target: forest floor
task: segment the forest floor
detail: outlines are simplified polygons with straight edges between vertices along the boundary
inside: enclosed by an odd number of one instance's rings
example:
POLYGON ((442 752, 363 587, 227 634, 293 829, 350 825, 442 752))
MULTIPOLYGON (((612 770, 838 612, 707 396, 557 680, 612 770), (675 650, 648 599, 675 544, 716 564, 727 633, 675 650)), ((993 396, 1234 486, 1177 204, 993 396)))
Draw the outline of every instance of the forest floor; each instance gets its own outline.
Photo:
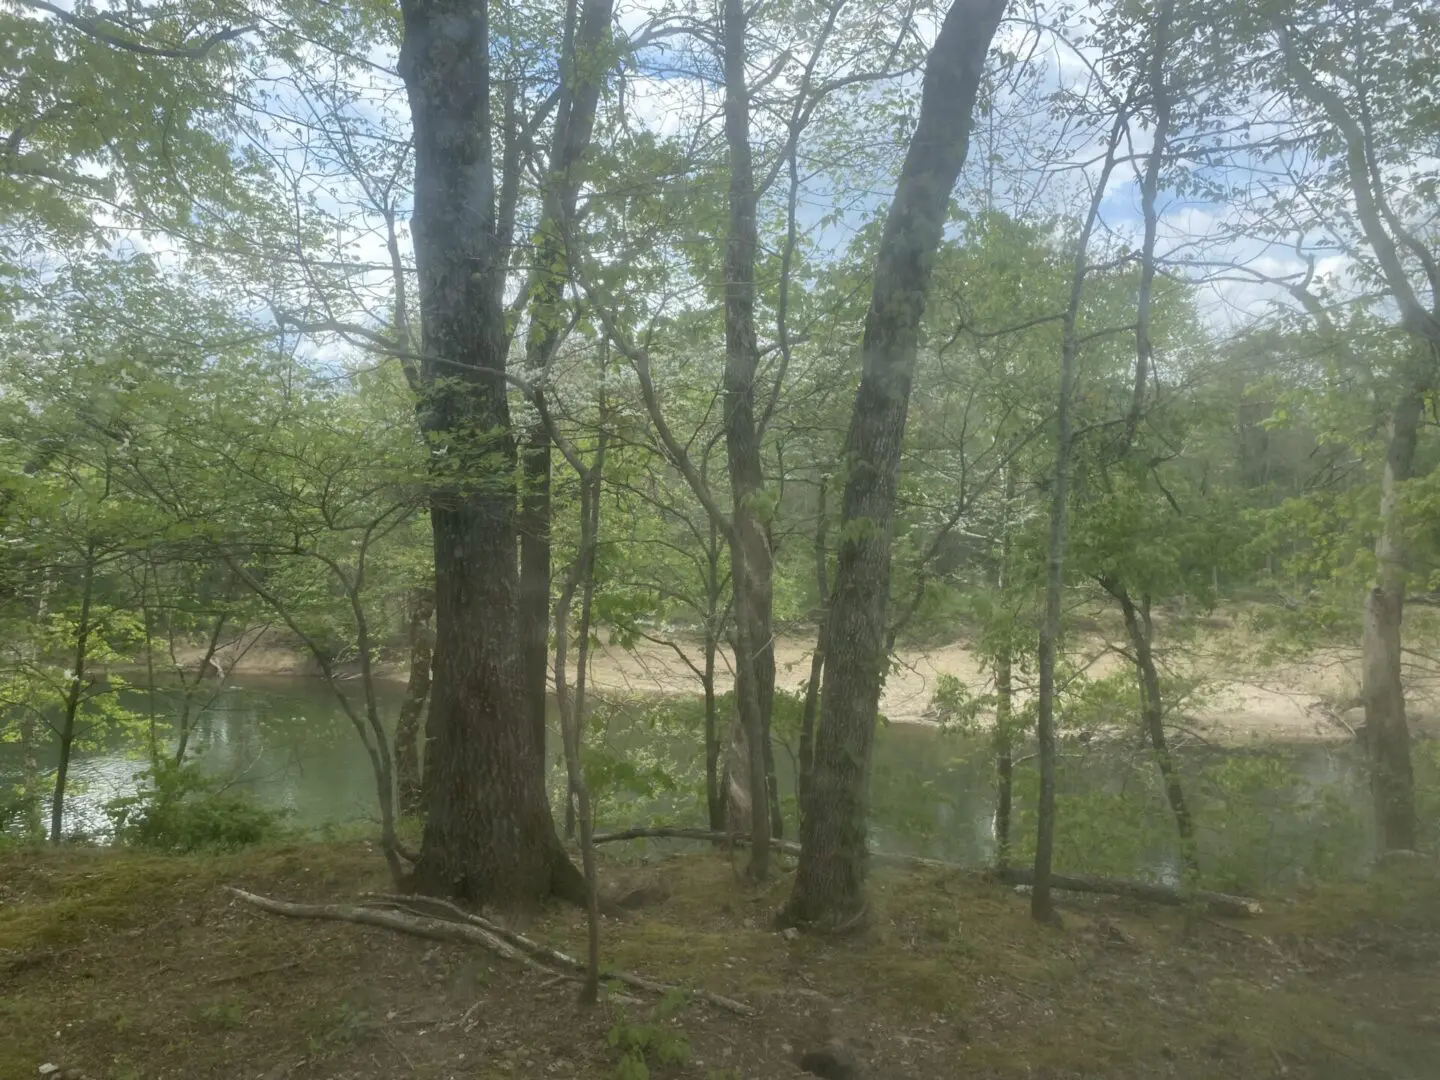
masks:
MULTIPOLYGON (((345 901, 385 885, 382 862, 367 842, 280 845, 227 856, 167 857, 100 849, 0 853, 0 1080, 32 1079, 46 1062, 97 1080, 345 1078, 587 1078, 622 1078, 613 1041, 648 1041, 653 1053, 688 1046, 688 1061, 627 1074, 674 1080, 770 1080, 804 1076, 793 1063, 802 1052, 841 1038, 869 1080, 952 1078, 1434 1078, 1440 1071, 1440 868, 1428 857, 1400 860, 1367 880, 1266 901, 1266 915, 1238 922, 1111 899, 1064 899, 1062 928, 1033 924, 1025 896, 970 874, 876 869, 870 929, 839 941, 777 935, 770 920, 790 886, 788 872, 760 890, 743 883, 723 853, 607 863, 609 889, 647 885, 652 902, 623 920, 606 919, 602 948, 609 965, 742 998, 760 1011, 748 1020, 692 1000, 672 1012, 651 1001, 579 1008, 569 983, 558 983, 479 950, 343 923, 302 921, 258 913, 222 890, 227 883, 283 899, 345 901)), ((524 926, 534 938, 578 952, 584 921, 571 909, 554 909, 524 926)))

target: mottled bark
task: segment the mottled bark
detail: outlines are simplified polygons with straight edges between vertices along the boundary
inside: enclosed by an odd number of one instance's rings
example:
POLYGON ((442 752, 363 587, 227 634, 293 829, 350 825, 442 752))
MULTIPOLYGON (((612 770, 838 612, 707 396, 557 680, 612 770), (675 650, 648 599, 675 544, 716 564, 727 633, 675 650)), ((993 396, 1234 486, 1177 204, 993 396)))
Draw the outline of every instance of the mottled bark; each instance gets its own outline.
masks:
POLYGON ((1384 850, 1413 849, 1416 842, 1416 822, 1410 742, 1402 674, 1402 618, 1407 576, 1404 560, 1404 525, 1399 489, 1411 475, 1423 405, 1422 394, 1406 390, 1397 402, 1389 423, 1386 459, 1381 481, 1380 526, 1375 545, 1376 580, 1365 599, 1363 615, 1362 659, 1362 692, 1366 721, 1366 740, 1371 766, 1371 783, 1379 841, 1384 850))
POLYGON ((530 907, 555 892, 583 903, 584 881, 564 853, 554 828, 538 758, 544 752, 525 706, 518 612, 515 467, 516 454, 506 393, 503 294, 506 255, 496 247, 496 208, 492 164, 487 5, 479 0, 404 0, 400 65, 411 108, 415 162, 414 235, 422 325, 422 425, 434 447, 431 508, 435 558, 436 639, 431 702, 434 742, 427 756, 426 825, 412 884, 419 890, 512 908, 530 907))
MULTIPOLYGON (((750 138, 750 93, 745 69, 747 14, 743 0, 725 0, 723 10, 724 121, 730 172, 728 195, 729 221, 724 260, 726 357, 724 380, 724 412, 732 507, 731 555, 736 667, 735 702, 744 736, 749 806, 744 811, 752 838, 750 874, 758 879, 768 875, 769 836, 780 831, 778 813, 771 813, 773 755, 769 750, 769 720, 773 703, 775 667, 772 621, 772 553, 763 513, 764 479, 754 397, 759 351, 755 321, 756 197, 750 138)), ((731 771, 732 784, 738 781, 740 770, 731 771)), ((734 753, 741 750, 732 738, 734 753)))
POLYGON ((786 916, 790 921, 841 927, 861 921, 866 908, 868 786, 878 702, 886 664, 886 609, 890 580, 890 544, 899 462, 928 286, 947 215, 950 195, 966 156, 975 104, 989 48, 1005 6, 1004 0, 955 0, 943 23, 926 66, 919 115, 882 235, 862 344, 863 370, 843 454, 847 475, 821 695, 821 720, 816 740, 810 802, 802 816, 802 853, 786 916))
MULTIPOLYGON (((614 0, 586 0, 575 23, 573 2, 561 52, 561 91, 556 113, 540 227, 536 236, 525 347, 526 375, 541 381, 564 339, 569 324, 563 298, 571 261, 571 232, 605 72, 604 48, 609 36, 614 0)), ((536 766, 543 780, 546 768, 544 751, 547 723, 548 671, 551 568, 551 502, 552 442, 545 423, 537 418, 526 431, 523 454, 524 488, 519 526, 521 571, 519 609, 525 684, 525 707, 540 750, 536 766)))
POLYGON ((422 809, 422 783, 419 738, 421 720, 429 697, 434 638, 431 622, 434 612, 434 589, 428 586, 415 589, 411 599, 412 608, 408 632, 409 656, 408 678, 396 725, 394 755, 400 814, 404 816, 416 816, 422 809))

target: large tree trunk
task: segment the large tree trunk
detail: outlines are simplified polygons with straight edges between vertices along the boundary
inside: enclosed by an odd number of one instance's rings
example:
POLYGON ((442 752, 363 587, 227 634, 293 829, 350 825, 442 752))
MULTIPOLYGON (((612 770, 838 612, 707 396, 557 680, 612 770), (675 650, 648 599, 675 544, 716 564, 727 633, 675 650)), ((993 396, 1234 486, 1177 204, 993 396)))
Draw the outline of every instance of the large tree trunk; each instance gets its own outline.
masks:
POLYGON ((1366 596, 1363 617, 1362 660, 1362 691, 1366 720, 1366 739, 1371 765, 1371 781, 1379 842, 1385 850, 1413 849, 1416 842, 1416 822, 1409 734, 1401 674, 1403 605, 1406 586, 1403 539, 1404 519, 1399 505, 1400 487, 1411 475, 1423 402, 1420 394, 1407 390, 1397 402, 1389 424, 1387 455, 1382 477, 1379 532, 1375 548, 1377 568, 1375 584, 1366 596))
POLYGON ((861 921, 865 911, 868 787, 874 731, 886 661, 886 612, 890 575, 890 542, 899 463, 923 313, 935 254, 941 240, 951 193, 966 156, 975 103, 989 46, 1005 7, 1004 0, 954 0, 927 61, 919 115, 882 236, 862 346, 863 371, 843 456, 848 472, 844 493, 838 554, 809 805, 802 815, 802 854, 787 911, 789 920, 839 927, 861 921))
MULTIPOLYGON (((541 381, 565 336, 564 294, 571 258, 571 230, 583 177, 583 160, 589 148, 606 66, 599 59, 609 33, 614 0, 585 0, 577 25, 568 20, 561 52, 561 97, 557 104, 548 179, 536 245, 525 347, 527 375, 541 381)), ((537 417, 527 430, 523 455, 524 489, 520 522, 520 627, 523 643, 526 710, 541 749, 536 765, 543 779, 546 769, 544 750, 547 725, 551 552, 551 438, 543 421, 537 417)))
POLYGON ((407 88, 414 130, 415 180, 413 231, 420 284, 423 350, 422 426, 432 441, 434 470, 431 506, 436 578, 436 643, 431 708, 435 740, 427 759, 426 824, 413 884, 419 890, 512 908, 533 906, 554 891, 583 903, 584 884, 556 837, 542 775, 533 764, 543 751, 525 708, 517 603, 515 453, 506 393, 503 304, 504 253, 497 250, 495 194, 492 171, 487 5, 481 0, 405 0, 400 70, 407 88))
POLYGON ((429 696, 434 638, 431 623, 434 612, 434 588, 422 587, 414 590, 412 597, 412 610, 408 636, 410 653, 408 680, 398 716, 394 739, 396 775, 400 813, 404 816, 415 816, 422 809, 421 759, 419 745, 420 722, 429 696))
POLYGON ((754 314, 757 237, 756 200, 750 141, 750 94, 745 73, 747 11, 743 0, 724 0, 725 128, 729 160, 729 225, 724 262, 726 354, 724 402, 727 453, 732 499, 731 563, 736 631, 735 700, 746 744, 749 830, 753 838, 750 873, 760 879, 768 873, 769 837, 781 829, 778 813, 771 814, 773 755, 769 750, 769 720, 773 701, 775 668, 772 628, 772 558, 766 523, 761 516, 764 482, 759 433, 755 418, 754 389, 759 353, 754 314))

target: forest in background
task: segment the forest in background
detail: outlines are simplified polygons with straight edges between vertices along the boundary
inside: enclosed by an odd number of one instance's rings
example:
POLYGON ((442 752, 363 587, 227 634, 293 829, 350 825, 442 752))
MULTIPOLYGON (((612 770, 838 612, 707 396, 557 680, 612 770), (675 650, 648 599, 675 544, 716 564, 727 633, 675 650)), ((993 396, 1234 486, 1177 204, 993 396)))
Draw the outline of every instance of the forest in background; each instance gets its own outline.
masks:
POLYGON ((800 861, 785 918, 843 928, 864 917, 869 771, 881 684, 899 643, 967 637, 985 664, 983 684, 944 683, 936 706, 951 725, 984 729, 995 758, 997 861, 1033 860, 1035 916, 1049 919, 1058 755, 1097 725, 1141 741, 1174 826, 1187 885, 1202 883, 1194 818, 1172 745, 1194 687, 1185 654, 1217 603, 1240 601, 1257 650, 1279 657, 1357 646, 1378 848, 1434 843, 1433 743, 1411 739, 1404 672, 1434 645, 1414 611, 1434 601, 1440 277, 1435 150, 1438 16, 1426 3, 1191 6, 1174 0, 1096 5, 806 3, 539 7, 421 0, 394 5, 54 5, 11 0, 0 11, 0 404, 4 740, 20 744, 25 772, 2 804, 11 832, 65 837, 66 765, 74 748, 124 731, 152 762, 154 804, 194 797, 186 746, 222 651, 267 626, 312 656, 370 755, 387 864, 397 882, 460 900, 523 908, 553 894, 596 906, 589 788, 606 764, 584 750, 591 643, 671 647, 695 675, 705 779, 700 827, 749 843, 749 876, 764 881, 783 830, 771 727, 783 713, 797 746, 800 861), (777 692, 774 644, 781 629, 816 642, 802 693, 777 692), (121 699, 128 686, 179 688, 178 742, 121 699), (1111 621, 1118 673, 1086 672, 1096 610, 1111 621), (543 750, 554 694, 568 768, 553 793, 543 750), (381 661, 410 672, 399 715, 382 715, 381 661), (1035 777, 1023 841, 1011 835, 1015 772, 1035 777), (560 840, 559 817, 580 831, 583 874, 560 840), (417 851, 399 837, 409 817, 424 821, 417 851))

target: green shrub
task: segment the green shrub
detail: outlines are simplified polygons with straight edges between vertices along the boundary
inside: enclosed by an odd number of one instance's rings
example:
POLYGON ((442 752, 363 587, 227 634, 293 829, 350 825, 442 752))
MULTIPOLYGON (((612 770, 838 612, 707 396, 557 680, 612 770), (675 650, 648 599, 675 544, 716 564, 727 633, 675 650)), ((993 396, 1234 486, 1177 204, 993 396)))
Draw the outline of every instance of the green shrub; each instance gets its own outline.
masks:
POLYGON ((147 785, 135 794, 111 800, 105 808, 117 841, 134 846, 179 853, 210 850, 233 850, 272 839, 282 832, 282 813, 261 807, 252 798, 223 790, 219 782, 194 768, 163 764, 152 768, 146 775, 147 785))

